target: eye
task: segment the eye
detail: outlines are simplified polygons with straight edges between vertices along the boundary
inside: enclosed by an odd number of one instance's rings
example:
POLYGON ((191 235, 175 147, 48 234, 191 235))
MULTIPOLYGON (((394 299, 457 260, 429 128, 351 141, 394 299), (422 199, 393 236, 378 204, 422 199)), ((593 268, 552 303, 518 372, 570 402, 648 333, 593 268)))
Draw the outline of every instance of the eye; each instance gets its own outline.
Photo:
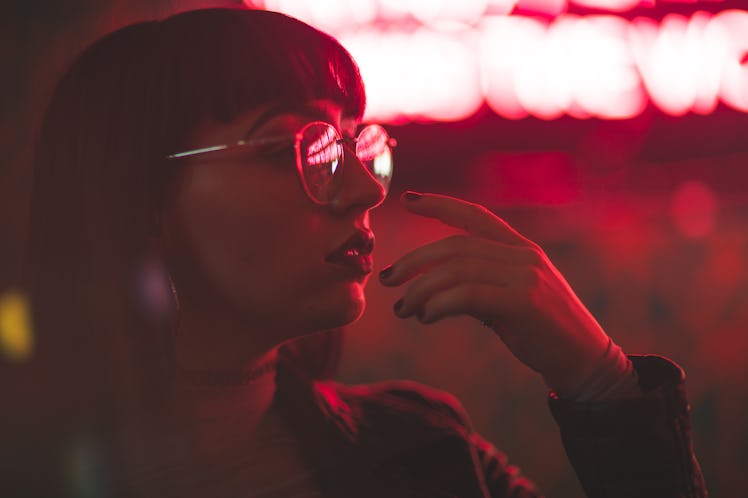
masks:
POLYGON ((277 142, 275 143, 259 146, 255 153, 264 158, 275 161, 295 160, 295 153, 294 144, 291 142, 277 142))

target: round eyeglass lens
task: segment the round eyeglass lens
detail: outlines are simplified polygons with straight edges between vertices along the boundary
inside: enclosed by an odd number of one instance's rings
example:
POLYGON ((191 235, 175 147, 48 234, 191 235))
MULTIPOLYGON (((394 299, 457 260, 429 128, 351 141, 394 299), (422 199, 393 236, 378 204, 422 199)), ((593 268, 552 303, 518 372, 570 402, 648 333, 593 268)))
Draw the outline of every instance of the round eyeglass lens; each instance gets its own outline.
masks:
POLYGON ((302 131, 298 145, 299 161, 308 193, 313 199, 323 203, 329 200, 330 183, 336 171, 341 165, 343 154, 343 147, 340 141, 340 137, 336 129, 330 125, 323 123, 312 123, 302 131))
POLYGON ((385 194, 388 190, 392 175, 393 169, 392 153, 390 144, 391 140, 386 131, 380 125, 367 125, 360 133, 356 141, 356 154, 359 159, 367 168, 372 175, 384 188, 385 194))

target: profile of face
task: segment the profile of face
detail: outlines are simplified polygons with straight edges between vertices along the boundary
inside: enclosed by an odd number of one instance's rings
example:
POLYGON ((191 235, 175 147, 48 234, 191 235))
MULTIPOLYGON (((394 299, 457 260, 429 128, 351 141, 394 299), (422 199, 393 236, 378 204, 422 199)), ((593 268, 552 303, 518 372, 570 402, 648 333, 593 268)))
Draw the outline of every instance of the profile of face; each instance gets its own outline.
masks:
POLYGON ((373 242, 369 214, 384 198, 384 189, 359 160, 349 146, 345 146, 343 166, 335 175, 336 187, 328 204, 316 204, 306 193, 297 168, 293 145, 294 135, 305 125, 316 120, 332 124, 343 137, 354 137, 359 123, 333 101, 324 99, 293 106, 267 106, 245 112, 229 123, 204 123, 191 136, 187 148, 236 143, 242 137, 260 143, 264 140, 287 136, 289 140, 286 147, 230 149, 183 159, 177 185, 164 213, 167 258, 170 262, 183 306, 197 306, 215 310, 227 310, 234 316, 278 334, 293 336, 340 327, 358 319, 365 307, 364 288, 371 272, 370 249, 373 242), (345 257, 345 251, 360 250, 359 258, 345 257))

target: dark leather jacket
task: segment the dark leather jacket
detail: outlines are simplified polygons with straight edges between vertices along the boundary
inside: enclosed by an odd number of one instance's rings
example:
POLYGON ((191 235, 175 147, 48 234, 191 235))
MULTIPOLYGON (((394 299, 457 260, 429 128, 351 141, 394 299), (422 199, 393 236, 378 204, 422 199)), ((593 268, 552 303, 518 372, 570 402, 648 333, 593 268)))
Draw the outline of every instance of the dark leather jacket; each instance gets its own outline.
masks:
MULTIPOLYGON (((395 381, 350 387, 333 381, 310 381, 287 361, 279 365, 277 400, 284 417, 301 444, 305 459, 316 468, 325 497, 404 497, 435 498, 538 497, 542 495, 531 482, 521 476, 515 467, 507 465, 506 457, 474 431, 460 403, 452 395, 409 381, 395 381)), ((601 403, 576 403, 549 397, 550 409, 559 426, 567 454, 588 496, 596 498, 673 497, 704 498, 707 494, 699 466, 693 453, 683 371, 671 361, 657 356, 631 356, 645 394, 641 399, 601 403)))

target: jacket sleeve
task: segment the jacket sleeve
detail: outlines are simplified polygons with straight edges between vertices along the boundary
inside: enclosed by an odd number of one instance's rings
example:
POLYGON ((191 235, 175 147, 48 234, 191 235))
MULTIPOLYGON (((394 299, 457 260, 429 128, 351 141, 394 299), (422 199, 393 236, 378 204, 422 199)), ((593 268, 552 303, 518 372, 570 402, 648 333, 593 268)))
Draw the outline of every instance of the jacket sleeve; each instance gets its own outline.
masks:
POLYGON ((509 464, 505 454, 497 450, 495 446, 474 432, 470 438, 477 455, 480 468, 490 497, 495 498, 542 498, 542 494, 532 482, 520 474, 519 468, 509 464))
POLYGON ((690 431, 689 406, 686 398, 684 384, 685 374, 679 366, 663 356, 631 356, 631 360, 637 372, 644 395, 640 398, 608 402, 581 403, 559 399, 552 394, 549 398, 549 405, 553 416, 559 426, 565 450, 588 497, 593 498, 655 497, 660 498, 705 498, 707 493, 699 465, 694 454, 690 431))
POLYGON ((439 402, 433 407, 448 412, 466 430, 467 438, 476 458, 476 469, 483 480, 488 494, 492 498, 543 498, 543 494, 532 481, 524 477, 517 466, 509 464, 507 456, 473 429, 472 422, 467 412, 459 400, 453 395, 436 391, 431 391, 429 398, 439 402))
POLYGON ((463 439, 468 445, 473 460, 474 474, 481 482, 481 496, 487 496, 491 498, 543 498, 542 494, 534 484, 522 475, 517 467, 508 463, 507 456, 481 436, 474 430, 469 416, 460 401, 452 394, 409 381, 399 381, 388 386, 386 392, 400 399, 407 399, 419 407, 427 409, 421 419, 429 421, 429 425, 458 427, 463 439), (441 423, 434 418, 437 414, 445 416, 445 422, 441 423))

